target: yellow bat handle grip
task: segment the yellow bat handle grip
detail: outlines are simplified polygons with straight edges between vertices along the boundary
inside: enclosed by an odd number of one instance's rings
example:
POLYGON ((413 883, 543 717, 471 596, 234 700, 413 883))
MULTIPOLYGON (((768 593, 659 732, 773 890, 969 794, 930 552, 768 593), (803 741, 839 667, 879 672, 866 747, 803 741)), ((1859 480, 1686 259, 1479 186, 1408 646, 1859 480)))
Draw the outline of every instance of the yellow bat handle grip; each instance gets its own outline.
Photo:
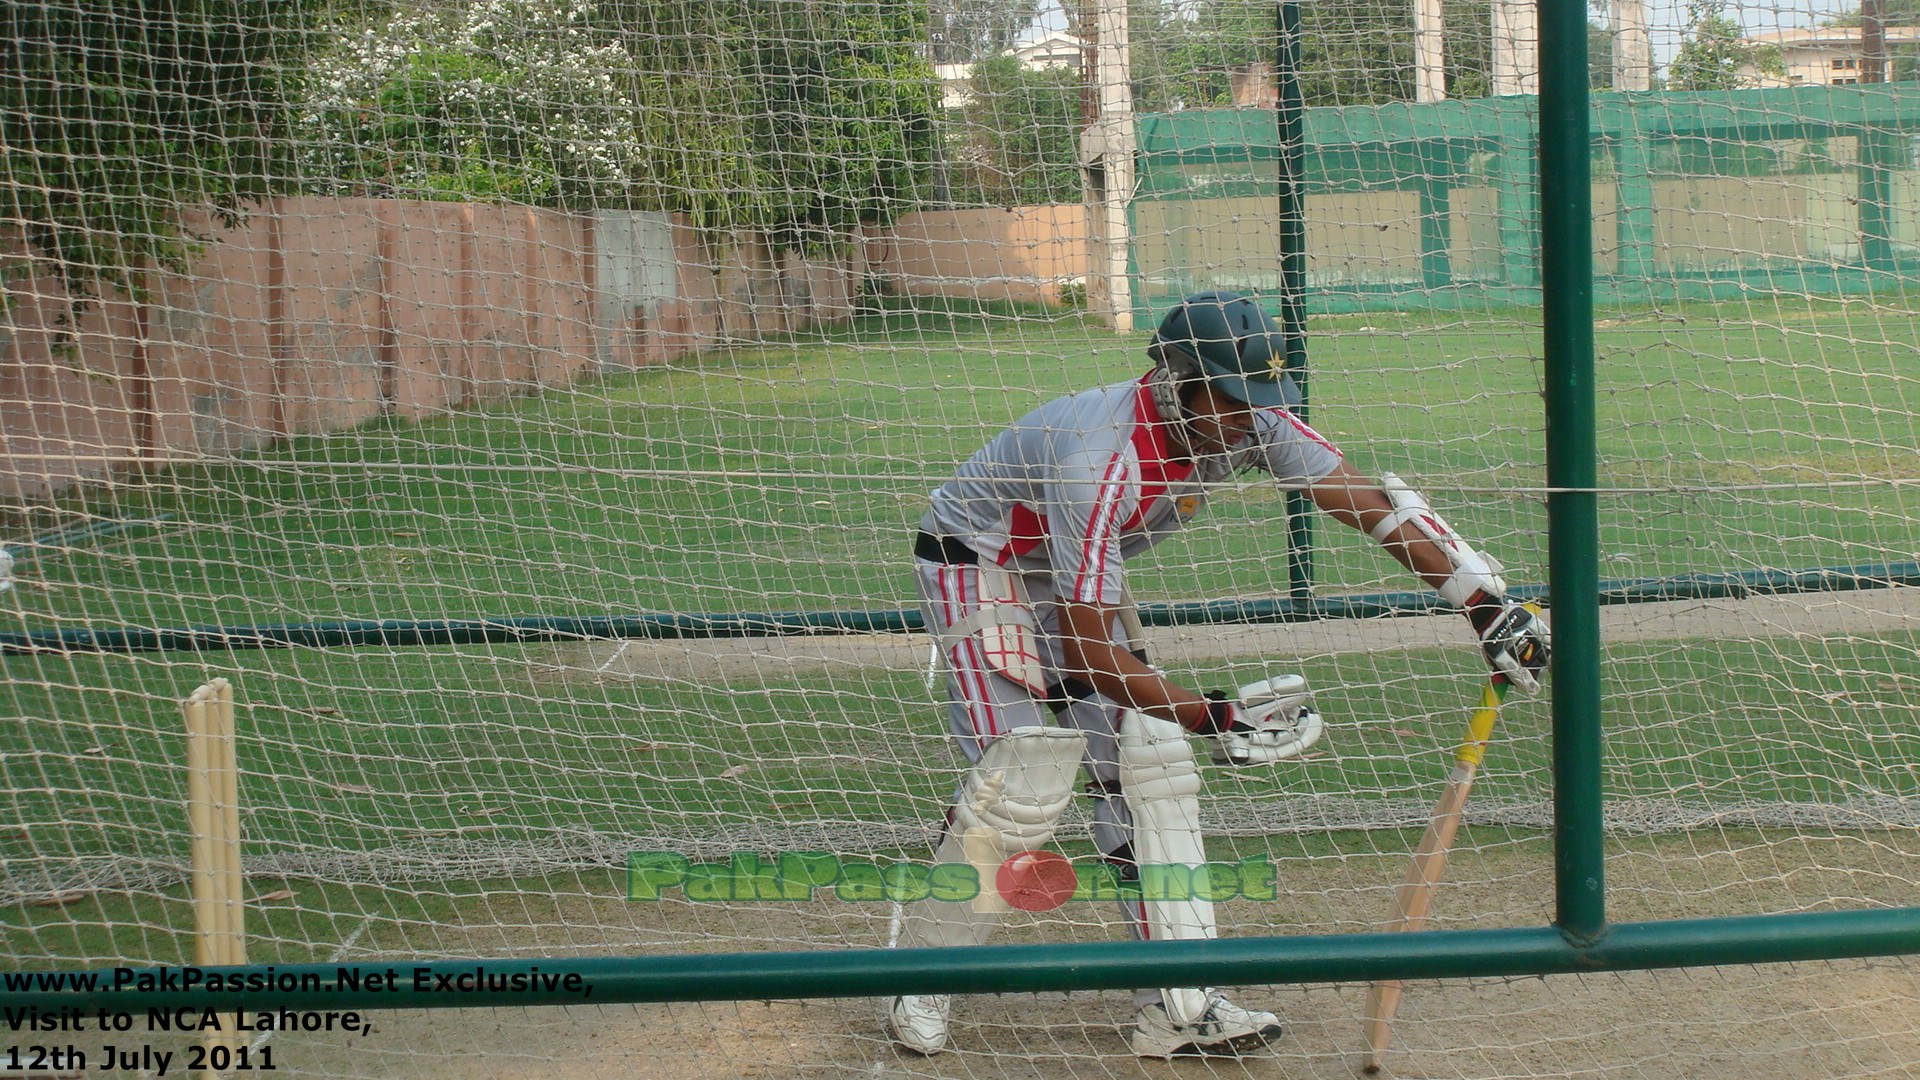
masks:
MULTIPOLYGON (((1481 703, 1470 716, 1467 738, 1456 751, 1456 763, 1476 768, 1480 765, 1500 708, 1510 687, 1508 679, 1503 675, 1495 675, 1483 689, 1481 703)), ((1541 608, 1530 603, 1525 606, 1537 615, 1541 613, 1541 608)))
POLYGON ((1470 716, 1467 737, 1456 751, 1456 762, 1478 768, 1481 763, 1501 706, 1509 688, 1508 682, 1503 678, 1494 678, 1484 687, 1480 704, 1470 716))

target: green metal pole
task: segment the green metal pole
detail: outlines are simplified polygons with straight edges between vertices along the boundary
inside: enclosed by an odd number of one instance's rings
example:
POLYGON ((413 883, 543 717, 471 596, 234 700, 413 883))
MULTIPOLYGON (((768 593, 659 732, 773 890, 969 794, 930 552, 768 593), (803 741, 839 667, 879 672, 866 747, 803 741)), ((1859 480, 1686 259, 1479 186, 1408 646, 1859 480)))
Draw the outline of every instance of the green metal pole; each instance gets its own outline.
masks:
MULTIPOLYGON (((1304 173, 1305 108, 1300 83, 1300 23, 1298 2, 1285 0, 1277 5, 1276 26, 1278 216, 1281 292, 1279 317, 1285 342, 1285 367, 1302 395, 1292 411, 1304 421, 1308 420, 1308 378, 1305 328, 1306 242, 1303 183, 1304 173)), ((1304 492, 1288 495, 1289 550, 1289 595, 1300 600, 1310 597, 1313 583, 1314 506, 1304 492)))
POLYGON ((1552 667, 1552 720, 1555 787, 1556 924, 1575 942, 1593 942, 1605 929, 1601 772, 1596 436, 1592 311, 1591 182, 1586 10, 1583 0, 1539 0, 1541 226, 1550 579, 1550 598, 1556 645, 1552 667))
POLYGON ((291 1009, 300 1010, 519 1006, 715 1000, 870 997, 902 993, 1026 993, 1180 985, 1249 985, 1529 975, 1786 962, 1920 952, 1920 909, 1905 908, 1633 923, 1613 927, 1602 941, 1584 947, 1551 927, 1171 941, 1014 945, 937 949, 860 949, 625 957, 416 961, 400 959, 338 964, 274 964, 227 968, 114 968, 80 972, 8 973, 0 983, 0 1007, 132 1011, 154 1008, 291 1009))
POLYGON ((1859 231, 1861 238, 1861 262, 1869 275, 1869 287, 1878 287, 1884 279, 1872 275, 1889 274, 1893 271, 1893 225, 1896 206, 1892 183, 1894 171, 1903 165, 1904 140, 1899 132, 1876 126, 1862 126, 1857 131, 1857 194, 1859 231))

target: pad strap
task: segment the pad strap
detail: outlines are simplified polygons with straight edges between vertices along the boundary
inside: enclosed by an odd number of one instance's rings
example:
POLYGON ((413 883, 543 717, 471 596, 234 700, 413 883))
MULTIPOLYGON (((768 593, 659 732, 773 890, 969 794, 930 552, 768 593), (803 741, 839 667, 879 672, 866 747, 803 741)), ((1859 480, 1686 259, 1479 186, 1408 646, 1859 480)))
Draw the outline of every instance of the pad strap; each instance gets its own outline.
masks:
POLYGON ((959 642, 978 635, 985 660, 995 671, 1044 699, 1049 690, 1047 673, 1039 656, 1038 623, 1021 576, 1000 566, 984 562, 974 566, 979 597, 978 606, 966 616, 936 631, 942 657, 949 655, 959 642))

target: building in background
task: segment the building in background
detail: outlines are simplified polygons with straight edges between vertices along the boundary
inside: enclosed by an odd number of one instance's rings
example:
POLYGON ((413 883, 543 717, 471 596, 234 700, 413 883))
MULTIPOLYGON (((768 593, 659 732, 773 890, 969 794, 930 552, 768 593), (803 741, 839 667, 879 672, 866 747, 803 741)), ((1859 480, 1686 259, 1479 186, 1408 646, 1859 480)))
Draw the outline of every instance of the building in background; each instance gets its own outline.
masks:
MULTIPOLYGON (((1754 87, 1844 85, 1860 83, 1864 59, 1861 27, 1793 28, 1753 35, 1745 40, 1757 46, 1777 46, 1780 50, 1784 74, 1777 75, 1748 70, 1742 72, 1754 87)), ((1895 78, 1892 57, 1897 52, 1912 53, 1915 46, 1920 46, 1920 27, 1890 25, 1884 28, 1884 38, 1889 60, 1888 79, 1895 78)))

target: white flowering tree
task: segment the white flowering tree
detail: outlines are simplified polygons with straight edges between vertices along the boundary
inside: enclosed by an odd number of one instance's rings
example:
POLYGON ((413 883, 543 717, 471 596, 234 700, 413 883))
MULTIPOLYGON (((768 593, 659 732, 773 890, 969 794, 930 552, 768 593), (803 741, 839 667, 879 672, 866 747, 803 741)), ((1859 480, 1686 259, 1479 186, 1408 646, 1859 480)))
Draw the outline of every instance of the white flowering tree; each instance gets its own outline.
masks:
POLYGON ((611 34, 594 29, 589 0, 478 0, 399 9, 379 24, 358 28, 310 68, 308 108, 302 122, 307 176, 320 190, 426 198, 499 198, 539 204, 619 204, 648 147, 619 75, 632 67, 627 51, 611 34))
POLYGON ((761 227, 783 243, 803 243, 910 209, 931 163, 934 79, 918 45, 924 39, 925 9, 910 0, 747 0, 725 5, 690 5, 642 0, 435 0, 397 6, 370 23, 341 27, 340 43, 312 65, 302 125, 309 190, 421 198, 496 199, 575 208, 610 207, 687 213, 700 225, 761 227))

